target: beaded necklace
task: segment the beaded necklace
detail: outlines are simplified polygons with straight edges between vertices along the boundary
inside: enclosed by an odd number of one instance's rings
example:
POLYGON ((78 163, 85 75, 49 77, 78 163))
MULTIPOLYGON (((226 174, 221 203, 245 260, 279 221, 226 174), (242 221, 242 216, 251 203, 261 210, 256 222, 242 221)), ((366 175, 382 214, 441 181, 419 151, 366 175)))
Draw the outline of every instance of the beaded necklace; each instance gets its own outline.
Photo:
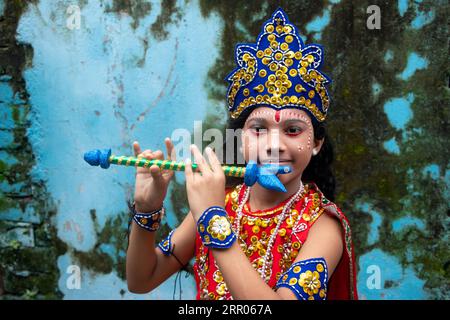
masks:
MULTIPOLYGON (((270 280, 270 276, 268 277, 265 275, 266 273, 267 262, 271 253, 274 242, 278 233, 280 227, 285 218, 287 212, 291 207, 294 202, 298 200, 299 196, 304 192, 304 184, 300 181, 301 185, 300 185, 299 189, 283 207, 282 213, 281 213, 274 231, 270 237, 269 241, 267 245, 267 249, 263 259, 263 263, 262 268, 260 274, 264 281, 267 282, 270 280)), ((240 236, 240 223, 243 213, 243 206, 247 203, 250 193, 250 186, 247 186, 241 202, 240 202, 238 206, 236 219, 234 228, 239 238, 240 236)))

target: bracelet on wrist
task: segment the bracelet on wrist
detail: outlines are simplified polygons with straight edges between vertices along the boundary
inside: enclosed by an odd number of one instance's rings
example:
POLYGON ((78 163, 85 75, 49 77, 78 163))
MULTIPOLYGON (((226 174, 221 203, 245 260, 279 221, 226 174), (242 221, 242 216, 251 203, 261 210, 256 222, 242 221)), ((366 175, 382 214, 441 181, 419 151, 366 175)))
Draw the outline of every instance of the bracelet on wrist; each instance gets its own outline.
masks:
POLYGON ((152 211, 148 213, 144 213, 138 212, 135 210, 135 206, 133 204, 133 219, 136 223, 136 224, 142 228, 147 230, 148 231, 153 232, 158 230, 160 226, 161 220, 165 212, 165 210, 164 206, 157 210, 152 211))
POLYGON ((236 239, 236 236, 232 229, 230 221, 228 220, 227 213, 223 207, 217 206, 212 206, 205 210, 199 219, 197 223, 197 228, 203 243, 206 247, 213 248, 230 248, 236 239))

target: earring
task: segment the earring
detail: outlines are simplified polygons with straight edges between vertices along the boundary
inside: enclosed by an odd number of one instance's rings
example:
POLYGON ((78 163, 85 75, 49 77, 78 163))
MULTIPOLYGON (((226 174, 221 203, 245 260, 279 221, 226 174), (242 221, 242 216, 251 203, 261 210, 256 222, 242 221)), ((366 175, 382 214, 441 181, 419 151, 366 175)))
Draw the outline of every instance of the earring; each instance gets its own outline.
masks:
POLYGON ((318 154, 318 151, 315 149, 314 148, 312 153, 314 157, 315 156, 318 154))

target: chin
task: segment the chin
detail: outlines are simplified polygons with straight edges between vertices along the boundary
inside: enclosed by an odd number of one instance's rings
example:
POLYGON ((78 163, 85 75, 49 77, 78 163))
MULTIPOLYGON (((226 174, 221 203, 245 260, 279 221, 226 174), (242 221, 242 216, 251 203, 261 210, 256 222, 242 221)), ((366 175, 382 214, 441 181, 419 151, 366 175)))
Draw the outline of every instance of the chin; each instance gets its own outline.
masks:
POLYGON ((298 172, 294 171, 288 174, 280 174, 277 176, 279 179, 285 186, 293 181, 297 181, 300 180, 301 174, 301 172, 298 172))

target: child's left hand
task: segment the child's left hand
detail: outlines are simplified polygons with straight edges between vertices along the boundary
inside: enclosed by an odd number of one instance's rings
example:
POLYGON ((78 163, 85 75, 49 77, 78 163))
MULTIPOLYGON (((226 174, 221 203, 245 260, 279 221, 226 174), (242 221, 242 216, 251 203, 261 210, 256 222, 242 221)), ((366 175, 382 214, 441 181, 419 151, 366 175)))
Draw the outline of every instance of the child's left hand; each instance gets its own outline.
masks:
POLYGON ((185 170, 187 193, 189 205, 195 221, 197 221, 205 210, 212 206, 224 206, 225 196, 225 176, 221 164, 216 155, 209 146, 205 150, 211 165, 210 167, 206 160, 195 145, 191 145, 191 151, 194 156, 195 161, 199 169, 199 173, 192 170, 190 158, 186 160, 186 166, 185 170))

